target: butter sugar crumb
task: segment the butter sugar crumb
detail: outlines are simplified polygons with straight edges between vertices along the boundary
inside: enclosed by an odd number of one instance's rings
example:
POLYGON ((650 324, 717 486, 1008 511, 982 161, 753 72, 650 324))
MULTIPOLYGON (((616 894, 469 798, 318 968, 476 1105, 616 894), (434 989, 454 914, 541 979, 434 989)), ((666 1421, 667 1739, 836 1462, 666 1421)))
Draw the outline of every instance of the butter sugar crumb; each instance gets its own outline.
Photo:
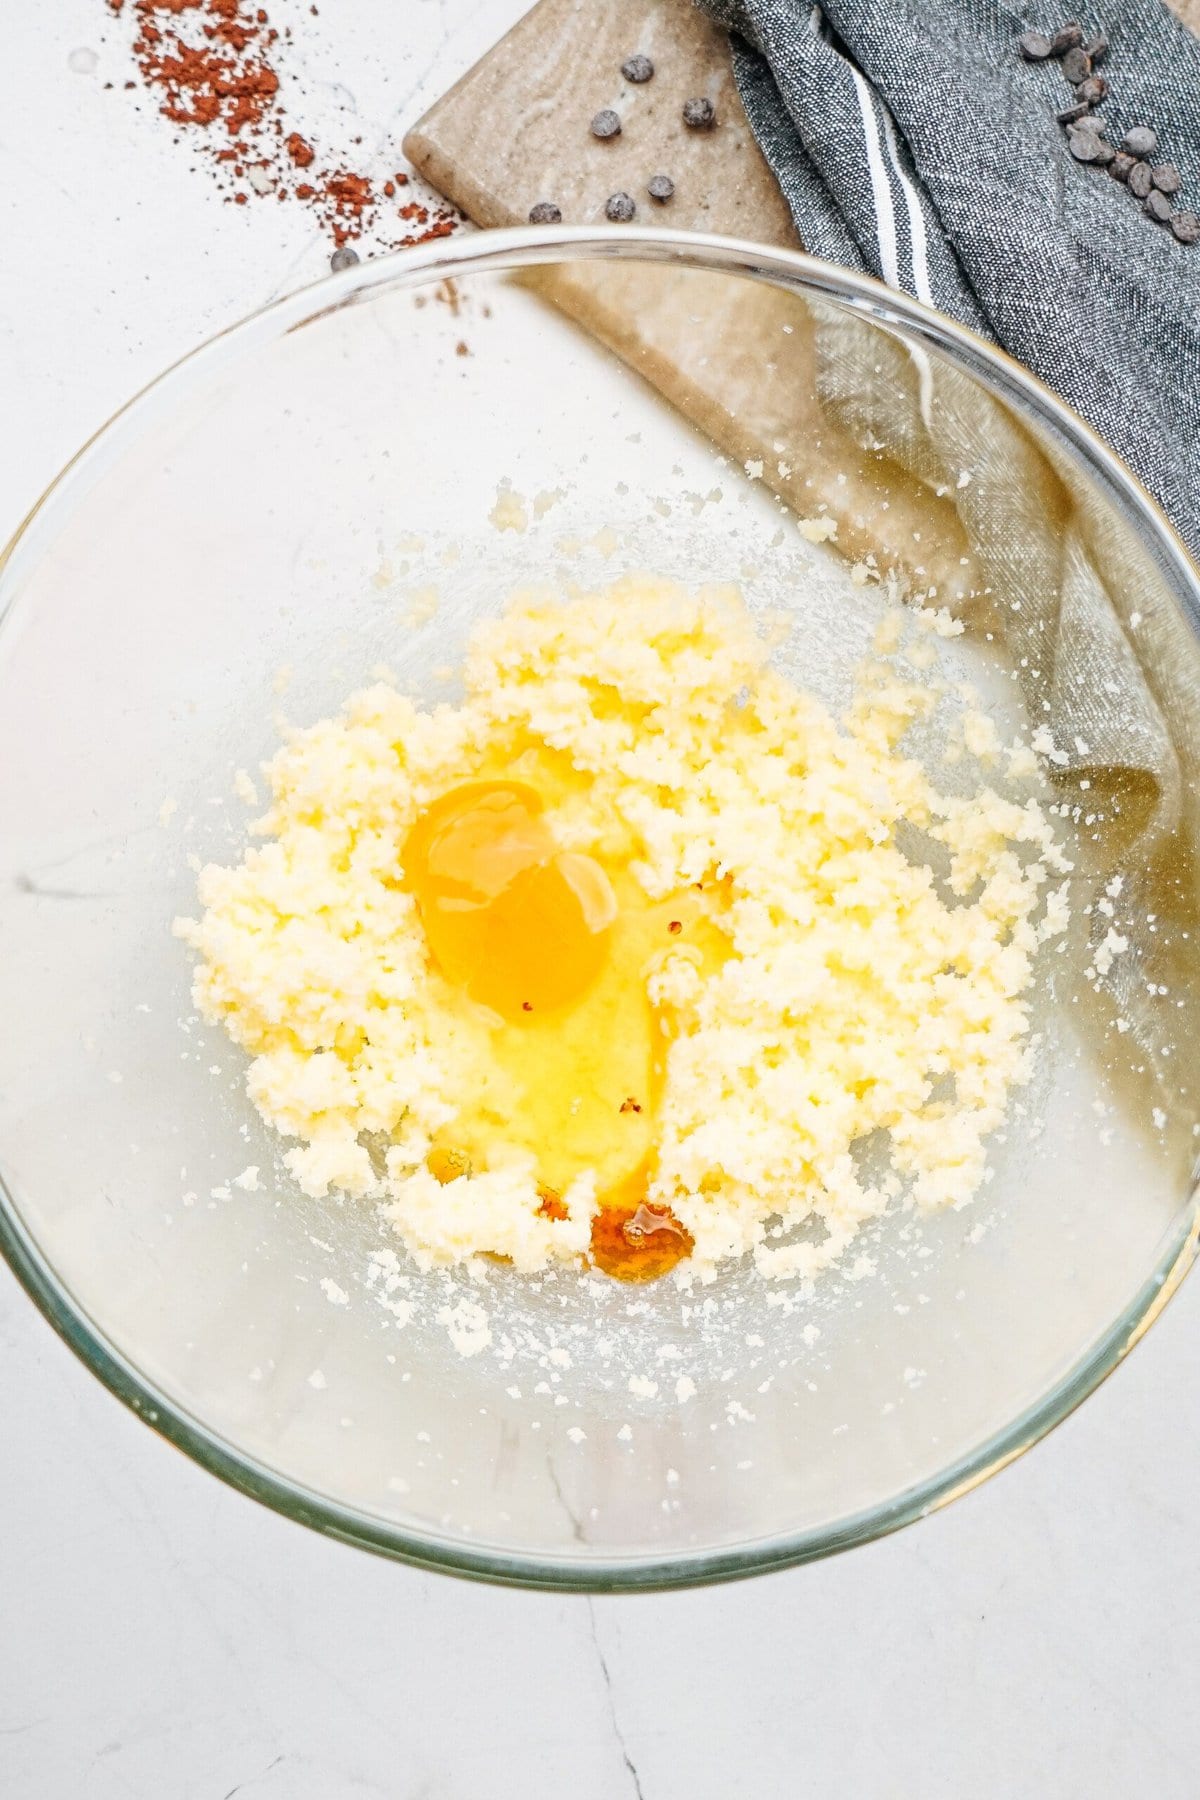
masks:
MULTIPOLYGON (((647 993, 671 1024, 650 1199, 670 1207, 695 1240, 679 1278, 707 1283, 722 1263, 749 1255, 765 1278, 811 1277, 844 1256, 863 1226, 906 1192, 920 1209, 965 1204, 986 1180, 988 1139, 1003 1122, 1011 1089, 1029 1079, 1028 1001, 1039 943, 1067 928, 1069 868, 1043 810, 980 784, 970 795, 944 795, 902 745, 906 731, 929 716, 937 695, 882 662, 866 664, 843 722, 773 669, 735 590, 686 591, 644 576, 565 602, 528 594, 474 635, 465 664, 463 703, 425 711, 384 681, 353 695, 341 716, 292 733, 266 769, 271 801, 257 841, 232 868, 210 864, 199 873, 200 919, 177 921, 176 932, 198 953, 194 1000, 248 1054, 247 1093, 265 1120, 291 1142, 283 1161, 304 1192, 376 1199, 420 1269, 457 1264, 486 1281, 485 1251, 530 1274, 585 1260, 598 1199, 593 1182, 565 1195, 568 1218, 543 1214, 533 1159, 507 1155, 444 1185, 425 1166, 431 1143, 458 1116, 464 1087, 485 1064, 488 1033, 450 1009, 432 972, 414 900, 394 879, 398 847, 423 808, 498 753, 567 756, 583 781, 549 815, 562 843, 584 851, 620 835, 633 877, 652 900, 703 886, 731 954, 707 969, 681 934, 646 973, 647 993), (901 822, 927 833, 948 855, 950 900, 896 841, 901 822), (851 1146, 877 1131, 888 1141, 887 1174, 867 1180, 851 1146), (936 1093, 941 1074, 954 1075, 953 1099, 936 1093), (815 1214, 824 1238, 794 1230, 815 1214)), ((438 1316, 463 1356, 492 1341, 486 1308, 461 1300, 438 1316)), ((977 763, 1015 762, 977 709, 961 731, 977 763)), ((936 636, 958 636, 961 623, 923 608, 917 622, 936 636)), ((900 643, 886 615, 876 653, 900 643)), ((1111 931, 1095 961, 1122 953, 1111 931)))

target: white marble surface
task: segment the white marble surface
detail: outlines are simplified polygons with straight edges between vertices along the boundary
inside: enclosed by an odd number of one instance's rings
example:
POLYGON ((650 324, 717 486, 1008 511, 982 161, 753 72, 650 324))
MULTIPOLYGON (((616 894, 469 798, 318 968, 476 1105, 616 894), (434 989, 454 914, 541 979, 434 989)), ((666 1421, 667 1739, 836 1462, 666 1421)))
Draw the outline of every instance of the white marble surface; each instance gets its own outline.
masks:
MULTIPOLYGON (((590 1800, 852 1795, 858 1800, 1037 1800, 1077 1794, 1191 1800, 1199 1785, 1191 1713, 1200 1637, 1193 1515, 1200 1477, 1195 1395, 1200 1368, 1200 1281, 1193 1281, 1125 1369, 1047 1444, 976 1496, 914 1530, 827 1564, 723 1590, 629 1601, 547 1597, 490 1590, 389 1565, 309 1535, 222 1488, 127 1416, 76 1363, 0 1273, 0 1792, 9 1800, 368 1800, 590 1800)), ((118 88, 126 70, 101 0, 56 0, 51 8, 6 9, 0 76, 0 538, 69 453, 130 392, 200 337, 323 269, 326 250, 300 211, 226 207, 149 110, 118 88), (92 73, 74 70, 79 48, 103 51, 92 73)), ((369 146, 393 135, 520 11, 521 0, 329 0, 303 37, 314 106, 339 82, 369 146)), ((275 0, 276 19, 308 16, 307 0, 275 0)))

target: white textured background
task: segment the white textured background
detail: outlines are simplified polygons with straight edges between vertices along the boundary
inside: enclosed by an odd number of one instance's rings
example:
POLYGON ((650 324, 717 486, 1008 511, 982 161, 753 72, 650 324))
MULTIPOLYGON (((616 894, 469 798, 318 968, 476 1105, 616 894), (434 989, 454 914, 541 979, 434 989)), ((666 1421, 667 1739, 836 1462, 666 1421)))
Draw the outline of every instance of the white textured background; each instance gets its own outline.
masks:
MULTIPOLYGON (((1200 1791, 1193 1713, 1200 1648, 1194 1512, 1200 1489, 1200 1281, 1195 1278, 1127 1367, 1046 1445, 964 1504, 898 1537, 823 1565, 722 1590, 621 1602, 513 1594, 411 1572, 316 1538, 223 1489, 129 1418, 69 1356, 5 1274, 0 1272, 0 1795, 5 1800, 613 1800, 853 1796, 855 1800, 1095 1800, 1144 1794, 1190 1800, 1200 1791)), ((323 270, 327 251, 302 208, 226 206, 143 98, 121 92, 127 23, 111 24, 101 0, 5 1, 0 15, 0 540, 70 453, 129 393, 203 336, 323 270)), ((336 120, 371 146, 391 139, 521 12, 522 0, 326 0, 316 21, 301 0, 274 0, 273 18, 303 25, 289 67, 306 69, 295 123, 336 120)))

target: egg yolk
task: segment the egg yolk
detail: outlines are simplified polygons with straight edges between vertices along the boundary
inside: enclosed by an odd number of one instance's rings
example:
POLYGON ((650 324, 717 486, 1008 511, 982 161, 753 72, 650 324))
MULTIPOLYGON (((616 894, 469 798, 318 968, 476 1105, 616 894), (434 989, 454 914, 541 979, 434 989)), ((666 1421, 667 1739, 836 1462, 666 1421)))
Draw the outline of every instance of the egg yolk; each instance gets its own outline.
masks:
POLYGON ((543 817, 541 796, 525 783, 481 782, 460 786, 434 803, 414 826, 403 853, 407 883, 417 899, 430 951, 446 979, 509 1021, 569 1005, 591 986, 605 963, 617 904, 609 878, 594 858, 558 849, 543 817))
POLYGON ((569 1216, 564 1196, 576 1175, 593 1172, 601 1199, 590 1236, 592 1262, 610 1276, 635 1283, 657 1279, 692 1251, 692 1237, 667 1208, 647 1201, 667 1044, 645 988, 654 959, 682 935, 707 965, 722 960, 729 946, 693 892, 651 902, 619 859, 604 867, 593 857, 559 848, 546 822, 541 792, 523 780, 495 779, 463 784, 435 801, 412 827, 403 851, 404 884, 416 899, 432 960, 451 986, 488 1011, 491 1018, 488 1063, 475 1071, 460 1113, 426 1160, 430 1170, 443 1185, 485 1167, 498 1145, 532 1150, 539 1172, 539 1211, 552 1222, 569 1216))

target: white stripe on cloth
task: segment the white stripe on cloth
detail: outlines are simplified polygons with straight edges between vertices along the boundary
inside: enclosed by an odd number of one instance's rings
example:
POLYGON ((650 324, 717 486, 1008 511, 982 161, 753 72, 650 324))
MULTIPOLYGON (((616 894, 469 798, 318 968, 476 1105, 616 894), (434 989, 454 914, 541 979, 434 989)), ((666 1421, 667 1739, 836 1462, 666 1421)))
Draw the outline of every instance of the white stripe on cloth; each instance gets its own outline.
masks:
POLYGON ((876 127, 874 95, 860 72, 852 65, 848 65, 854 82, 863 123, 864 143, 874 198, 882 275, 884 281, 895 289, 900 286, 898 264, 896 224, 890 183, 883 161, 880 141, 876 127))
MULTIPOLYGON (((900 160, 900 148, 889 111, 880 100, 878 106, 883 124, 883 141, 909 215, 909 237, 912 248, 912 286, 919 300, 934 304, 934 295, 928 283, 928 248, 925 239, 925 214, 900 160)), ((918 407, 926 432, 934 431, 934 370, 921 346, 904 341, 918 379, 918 407)), ((887 215, 892 242, 892 262, 896 267, 896 274, 889 284, 893 288, 900 286, 900 270, 896 253, 896 221, 892 212, 891 186, 880 159, 880 175, 887 190, 887 215)), ((858 91, 858 104, 864 104, 864 95, 872 92, 856 69, 852 71, 858 91)), ((867 162, 871 162, 871 142, 867 142, 867 162)), ((880 258, 883 254, 883 233, 880 229, 880 258)), ((878 209, 878 190, 876 186, 876 213, 878 209)), ((870 183, 874 185, 874 168, 870 183)))
POLYGON ((880 107, 889 158, 904 196, 910 224, 913 289, 917 298, 933 306, 934 300, 929 278, 926 229, 920 200, 904 169, 892 119, 887 109, 880 107))

